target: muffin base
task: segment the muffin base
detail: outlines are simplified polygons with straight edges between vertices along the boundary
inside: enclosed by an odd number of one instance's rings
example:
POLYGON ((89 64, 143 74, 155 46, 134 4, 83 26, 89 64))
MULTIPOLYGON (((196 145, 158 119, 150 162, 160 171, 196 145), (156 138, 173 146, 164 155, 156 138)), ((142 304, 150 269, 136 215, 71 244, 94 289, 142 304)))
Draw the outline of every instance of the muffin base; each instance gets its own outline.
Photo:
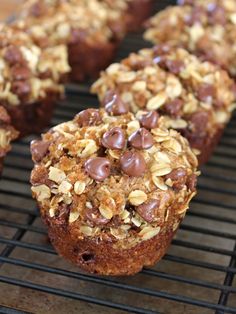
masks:
POLYGON ((38 134, 42 132, 46 127, 48 127, 51 121, 53 113, 55 108, 56 102, 60 97, 59 93, 53 92, 48 92, 47 96, 39 101, 32 103, 23 103, 17 106, 2 105, 6 108, 11 118, 12 124, 20 133, 19 137, 23 137, 32 134, 38 134))
POLYGON ((199 166, 201 166, 207 163, 213 154, 216 147, 220 141, 224 131, 223 127, 217 130, 214 134, 214 135, 210 137, 207 134, 206 136, 201 138, 196 134, 188 135, 190 134, 184 134, 184 132, 181 132, 183 136, 185 136, 189 141, 191 147, 199 150, 202 153, 198 156, 199 166))
POLYGON ((119 42, 103 42, 105 43, 97 42, 91 42, 89 43, 82 39, 78 39, 77 41, 69 44, 68 47, 69 63, 71 67, 70 77, 70 81, 75 82, 81 82, 87 79, 93 78, 97 78, 101 70, 105 69, 113 60, 118 48, 119 42))
POLYGON ((154 0, 133 0, 131 1, 130 1, 128 10, 127 15, 127 30, 130 32, 135 32, 141 29, 143 24, 152 14, 154 4, 154 0))

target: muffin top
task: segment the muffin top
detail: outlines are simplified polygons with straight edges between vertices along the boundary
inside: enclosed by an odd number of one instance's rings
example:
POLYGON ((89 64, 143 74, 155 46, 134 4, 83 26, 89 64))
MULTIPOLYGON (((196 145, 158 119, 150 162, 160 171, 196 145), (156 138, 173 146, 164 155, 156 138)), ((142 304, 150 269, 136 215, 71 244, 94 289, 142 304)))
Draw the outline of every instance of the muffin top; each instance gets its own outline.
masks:
POLYGON ((166 223, 174 230, 173 222, 183 217, 188 207, 189 202, 196 192, 195 188, 197 172, 197 160, 185 139, 177 131, 159 128, 155 115, 145 114, 138 121, 132 113, 128 113, 126 107, 115 98, 107 104, 105 109, 88 109, 80 113, 71 121, 58 125, 42 136, 42 140, 32 142, 31 149, 33 160, 36 164, 31 176, 32 190, 34 196, 40 205, 42 215, 50 225, 58 223, 65 225, 76 236, 83 238, 89 237, 103 240, 114 241, 117 246, 130 246, 153 237, 161 231, 166 231, 166 223))
POLYGON ((11 125, 11 121, 9 116, 4 108, 5 107, 0 106, 0 158, 5 156, 5 155, 11 148, 11 144, 10 146, 11 141, 17 138, 18 137, 18 133, 11 125))
POLYGON ((235 0, 187 0, 179 0, 179 3, 183 5, 170 7, 162 11, 152 18, 149 23, 148 28, 145 34, 145 39, 149 40, 155 43, 169 42, 173 45, 182 46, 206 59, 218 64, 226 69, 234 76, 236 75, 236 48, 235 44, 236 28, 236 4, 235 0))
POLYGON ((24 103, 32 103, 44 97, 50 91, 61 93, 64 91, 63 86, 59 83, 62 78, 70 69, 67 63, 67 52, 65 47, 61 45, 50 48, 44 49, 43 50, 33 43, 30 36, 24 32, 12 26, 2 25, 0 27, 0 100, 2 104, 15 106, 24 103))
POLYGON ((120 63, 111 64, 106 71, 102 72, 100 79, 92 86, 92 92, 97 93, 102 103, 106 102, 112 95, 117 95, 135 114, 139 111, 157 111, 159 115, 163 117, 162 121, 165 127, 181 130, 187 129, 190 131, 199 133, 199 138, 205 134, 213 135, 216 126, 223 125, 228 121, 235 106, 235 88, 234 81, 228 76, 227 72, 208 62, 202 62, 196 56, 192 55, 182 48, 173 48, 166 44, 161 44, 151 49, 143 49, 137 53, 133 53, 127 58, 120 63))
POLYGON ((30 32, 36 43, 42 46, 61 44, 67 44, 76 42, 81 39, 90 42, 104 42, 111 41, 123 38, 125 31, 125 26, 121 19, 121 11, 114 9, 104 2, 97 0, 27 0, 20 19, 17 23, 20 27, 25 29, 30 32))

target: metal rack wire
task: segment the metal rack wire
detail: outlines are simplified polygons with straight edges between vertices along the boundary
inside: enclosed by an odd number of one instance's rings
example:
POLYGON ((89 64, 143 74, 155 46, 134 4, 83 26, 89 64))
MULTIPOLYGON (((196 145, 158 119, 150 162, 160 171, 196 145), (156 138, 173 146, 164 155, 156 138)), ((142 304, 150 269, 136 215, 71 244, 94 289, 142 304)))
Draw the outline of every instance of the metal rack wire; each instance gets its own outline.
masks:
MULTIPOLYGON (((190 210, 165 258, 152 269, 144 269, 141 274, 128 278, 106 278, 85 274, 58 257, 48 241, 46 231, 40 220, 38 211, 32 199, 28 182, 32 164, 30 159, 29 146, 30 138, 15 143, 13 150, 6 160, 3 176, 0 185, 0 313, 121 313, 125 312, 136 313, 236 313, 236 189, 236 115, 229 124, 222 141, 210 163, 202 169, 202 176, 199 181, 199 194, 193 202, 190 210)), ((89 85, 68 86, 66 99, 60 102, 53 121, 54 125, 72 118, 78 111, 97 104, 96 97, 89 95, 89 85)), ((119 58, 126 56, 131 51, 135 51, 145 45, 137 34, 126 39, 120 51, 119 58)))

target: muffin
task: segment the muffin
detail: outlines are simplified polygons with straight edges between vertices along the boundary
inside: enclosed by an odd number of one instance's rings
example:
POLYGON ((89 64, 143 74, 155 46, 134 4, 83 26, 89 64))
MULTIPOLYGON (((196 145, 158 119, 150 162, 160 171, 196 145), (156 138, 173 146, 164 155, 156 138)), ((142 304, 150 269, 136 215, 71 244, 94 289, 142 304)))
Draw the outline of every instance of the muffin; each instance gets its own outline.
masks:
POLYGON ((0 25, 0 66, 1 70, 0 75, 0 103, 7 111, 11 118, 12 124, 20 133, 20 137, 34 133, 40 133, 45 127, 49 125, 55 105, 57 99, 61 98, 64 92, 64 88, 60 82, 70 69, 67 63, 67 52, 65 47, 61 45, 46 49, 42 49, 33 43, 30 36, 24 32, 12 26, 0 25))
POLYGON ((183 6, 175 6, 169 7, 152 18, 148 24, 148 28, 144 37, 155 44, 165 43, 169 42, 173 46, 181 46, 199 56, 204 60, 209 60, 219 65, 229 72, 234 77, 236 77, 236 51, 235 47, 236 27, 236 0, 180 0, 179 2, 183 6))
POLYGON ((68 61, 71 67, 71 81, 82 81, 88 78, 96 77, 100 71, 110 64, 114 57, 118 46, 125 33, 125 24, 121 18, 121 12, 110 8, 105 2, 97 0, 69 0, 65 1, 61 0, 55 0, 51 1, 45 0, 28 0, 24 6, 22 14, 17 23, 18 27, 25 29, 33 38, 36 43, 41 47, 49 46, 53 47, 61 43, 67 47, 68 55, 68 61))
POLYGON ((111 7, 116 10, 120 10, 120 11, 125 13, 125 17, 123 14, 123 18, 126 22, 127 31, 131 31, 131 32, 140 30, 142 27, 144 22, 151 16, 153 9, 154 4, 154 0, 102 0, 102 1, 107 3, 111 7))
POLYGON ((1 176, 3 168, 4 157, 5 157, 7 153, 11 150, 11 146, 10 143, 18 137, 18 132, 11 126, 11 122, 10 118, 5 109, 1 106, 0 107, 0 176, 1 176))
POLYGON ((71 121, 58 125, 42 136, 41 140, 32 142, 31 148, 32 156, 35 166, 32 172, 31 179, 33 195, 37 200, 43 220, 48 226, 49 236, 53 245, 59 254, 88 272, 104 275, 130 275, 139 272, 143 266, 151 266, 164 255, 180 223, 184 216, 192 198, 196 193, 197 159, 186 141, 178 132, 161 128, 156 124, 151 123, 145 128, 127 109, 122 103, 117 102, 113 104, 107 104, 106 110, 88 109, 80 113, 71 121))
POLYGON ((156 118, 163 117, 162 122, 166 128, 173 128, 179 131, 189 140, 191 147, 195 150, 198 155, 200 164, 204 163, 208 160, 212 153, 221 136, 225 126, 231 117, 232 112, 235 107, 235 86, 233 80, 228 76, 227 72, 208 62, 203 62, 193 55, 181 48, 172 48, 165 44, 156 46, 152 49, 144 49, 137 53, 134 53, 119 63, 112 64, 102 73, 100 79, 92 86, 92 92, 97 93, 102 105, 116 97, 119 101, 124 103, 132 112, 136 114, 138 119, 145 113, 149 116, 155 113, 156 118), (147 111, 154 112, 149 114, 147 111))

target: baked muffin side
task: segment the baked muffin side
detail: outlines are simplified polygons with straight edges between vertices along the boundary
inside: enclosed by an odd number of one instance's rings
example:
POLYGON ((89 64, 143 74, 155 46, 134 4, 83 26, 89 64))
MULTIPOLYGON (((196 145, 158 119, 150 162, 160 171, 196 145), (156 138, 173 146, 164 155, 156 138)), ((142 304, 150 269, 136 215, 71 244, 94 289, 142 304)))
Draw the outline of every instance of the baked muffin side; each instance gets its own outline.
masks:
POLYGON ((49 235, 53 245, 60 254, 86 271, 106 275, 128 275, 136 273, 144 266, 152 265, 160 259, 166 251, 168 246, 185 214, 191 199, 196 194, 197 164, 197 158, 191 150, 186 139, 175 131, 159 127, 159 122, 143 117, 142 121, 146 123, 146 128, 136 119, 118 99, 114 98, 112 102, 106 103, 106 110, 88 109, 78 114, 75 119, 57 126, 42 136, 42 140, 33 142, 31 146, 32 155, 35 165, 31 177, 33 195, 38 202, 43 220, 48 225, 49 235))

